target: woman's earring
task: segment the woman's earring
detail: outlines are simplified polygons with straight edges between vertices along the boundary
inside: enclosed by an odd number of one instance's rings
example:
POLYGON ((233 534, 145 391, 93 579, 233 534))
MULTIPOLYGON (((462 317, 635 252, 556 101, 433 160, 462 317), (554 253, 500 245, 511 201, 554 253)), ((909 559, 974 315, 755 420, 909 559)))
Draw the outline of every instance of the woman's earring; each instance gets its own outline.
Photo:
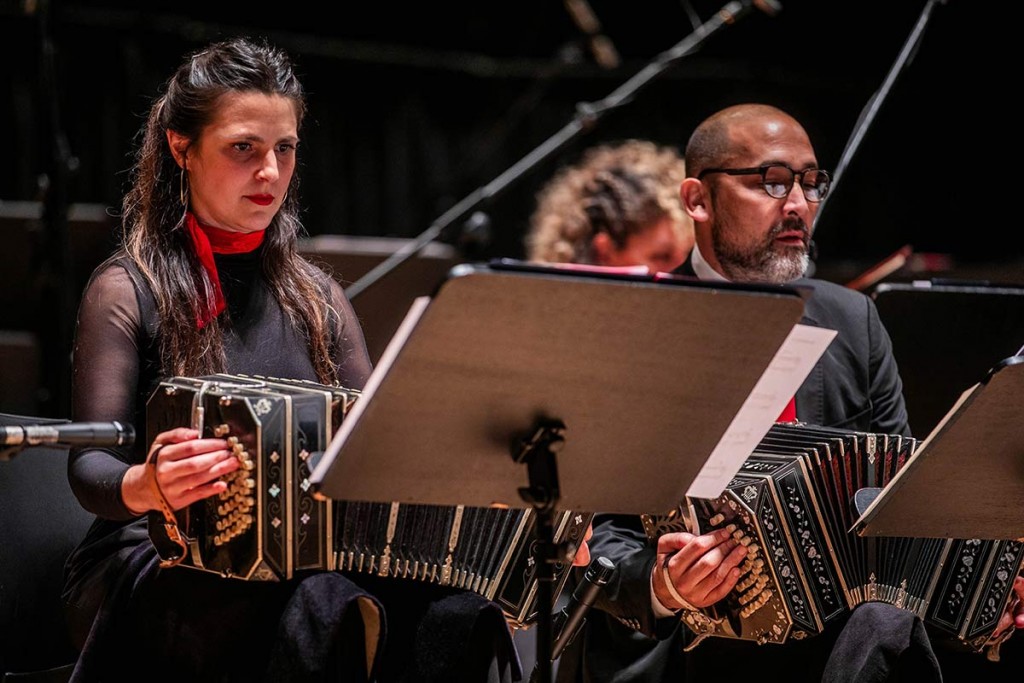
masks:
POLYGON ((186 176, 187 172, 185 168, 181 168, 179 179, 179 196, 181 205, 187 207, 188 203, 188 184, 186 176))

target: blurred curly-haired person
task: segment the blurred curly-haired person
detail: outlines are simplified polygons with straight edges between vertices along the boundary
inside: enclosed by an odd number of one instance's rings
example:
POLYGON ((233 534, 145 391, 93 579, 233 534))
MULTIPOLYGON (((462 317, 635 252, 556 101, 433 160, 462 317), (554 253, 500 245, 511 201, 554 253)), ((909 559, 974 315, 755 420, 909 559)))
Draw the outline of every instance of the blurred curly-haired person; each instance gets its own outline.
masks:
POLYGON ((550 263, 575 263, 614 266, 646 265, 652 272, 672 270, 685 260, 694 243, 693 223, 683 209, 679 195, 680 184, 685 177, 685 162, 674 149, 648 141, 633 139, 602 145, 587 150, 577 164, 563 168, 540 190, 526 241, 528 260, 550 263))

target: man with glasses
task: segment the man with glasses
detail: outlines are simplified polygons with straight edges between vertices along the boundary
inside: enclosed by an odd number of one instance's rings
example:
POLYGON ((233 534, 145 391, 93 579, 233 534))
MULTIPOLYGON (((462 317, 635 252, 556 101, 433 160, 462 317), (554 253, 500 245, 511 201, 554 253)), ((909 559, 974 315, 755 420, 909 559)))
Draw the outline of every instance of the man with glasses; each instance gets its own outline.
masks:
MULTIPOLYGON (((745 103, 715 113, 696 128, 686 147, 687 176, 680 189, 685 209, 695 222, 696 246, 677 272, 710 281, 791 283, 810 288, 803 323, 838 330, 838 334, 795 397, 795 417, 806 423, 862 431, 909 434, 901 383, 887 334, 869 297, 833 283, 805 278, 811 229, 820 203, 828 193, 831 177, 820 167, 807 134, 795 119, 774 107, 745 103)), ((770 646, 722 638, 707 638, 685 653, 695 638, 680 622, 681 611, 705 608, 724 598, 735 587, 747 549, 723 530, 699 536, 682 533, 665 534, 653 548, 636 517, 604 514, 595 519, 591 553, 611 559, 619 571, 597 602, 574 658, 560 663, 559 682, 732 680, 742 672, 758 681, 852 681, 894 680, 913 671, 917 680, 940 681, 938 665, 921 622, 909 612, 884 603, 866 603, 855 609, 844 626, 805 640, 770 646)))

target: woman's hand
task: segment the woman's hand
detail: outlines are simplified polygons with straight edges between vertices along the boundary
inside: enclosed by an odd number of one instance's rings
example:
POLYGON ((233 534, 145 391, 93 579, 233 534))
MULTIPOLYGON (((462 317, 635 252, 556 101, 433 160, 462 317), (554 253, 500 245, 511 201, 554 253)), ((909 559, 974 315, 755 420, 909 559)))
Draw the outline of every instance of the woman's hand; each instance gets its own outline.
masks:
MULTIPOLYGON (((159 449, 154 474, 157 485, 170 506, 176 511, 193 503, 226 490, 227 484, 219 479, 223 476, 238 469, 240 462, 233 454, 227 441, 217 438, 200 439, 196 429, 178 428, 158 434, 149 451, 150 458, 155 450, 159 449)), ((131 466, 122 481, 121 492, 124 503, 133 513, 140 514, 161 507, 156 492, 150 482, 146 464, 131 466)))

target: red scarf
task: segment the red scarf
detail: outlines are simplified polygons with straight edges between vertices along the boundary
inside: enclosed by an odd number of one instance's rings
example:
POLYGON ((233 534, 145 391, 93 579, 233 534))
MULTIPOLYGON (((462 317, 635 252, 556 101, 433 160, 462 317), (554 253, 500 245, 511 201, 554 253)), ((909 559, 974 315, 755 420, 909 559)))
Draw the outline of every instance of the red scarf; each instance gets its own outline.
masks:
POLYGON ((262 244, 265 234, 264 230, 248 233, 235 232, 200 224, 192 212, 186 212, 186 227, 200 263, 206 272, 213 287, 213 302, 207 302, 206 310, 201 312, 197 321, 197 326, 200 330, 223 311, 226 306, 213 254, 234 254, 251 252, 262 244))

